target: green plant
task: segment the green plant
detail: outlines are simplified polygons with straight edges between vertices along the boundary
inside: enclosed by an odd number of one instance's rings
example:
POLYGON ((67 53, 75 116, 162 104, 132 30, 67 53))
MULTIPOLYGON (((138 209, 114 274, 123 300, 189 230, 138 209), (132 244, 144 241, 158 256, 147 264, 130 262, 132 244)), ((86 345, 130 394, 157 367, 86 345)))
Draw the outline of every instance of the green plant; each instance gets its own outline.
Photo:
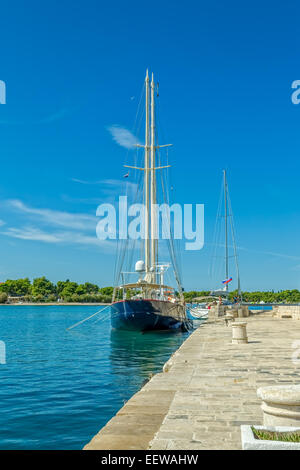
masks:
POLYGON ((280 441, 289 442, 300 443, 300 431, 279 432, 263 430, 259 430, 252 426, 251 429, 256 439, 263 440, 267 440, 280 441))

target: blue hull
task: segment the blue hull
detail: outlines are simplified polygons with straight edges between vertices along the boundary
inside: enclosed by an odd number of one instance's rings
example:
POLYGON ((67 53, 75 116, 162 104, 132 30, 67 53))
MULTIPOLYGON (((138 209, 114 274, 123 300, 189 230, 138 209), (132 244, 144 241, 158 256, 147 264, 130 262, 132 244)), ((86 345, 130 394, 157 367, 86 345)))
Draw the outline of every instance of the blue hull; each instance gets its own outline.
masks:
POLYGON ((186 331, 190 326, 188 321, 185 317, 185 308, 182 306, 174 306, 174 303, 156 300, 128 300, 117 302, 111 305, 111 323, 113 328, 117 329, 132 330, 137 331, 179 329, 186 331))

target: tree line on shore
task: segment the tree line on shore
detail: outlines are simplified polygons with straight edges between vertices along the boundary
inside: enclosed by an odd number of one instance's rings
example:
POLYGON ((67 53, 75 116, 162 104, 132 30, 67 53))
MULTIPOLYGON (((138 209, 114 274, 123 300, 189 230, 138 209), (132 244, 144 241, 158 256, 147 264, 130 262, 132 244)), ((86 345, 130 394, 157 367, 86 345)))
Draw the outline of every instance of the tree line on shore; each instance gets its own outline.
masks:
MULTIPOLYGON (((63 281, 58 281, 56 284, 44 277, 35 278, 32 282, 27 278, 10 280, 0 283, 0 303, 6 303, 11 297, 20 298, 26 302, 55 302, 59 300, 66 302, 90 302, 107 303, 111 302, 113 291, 113 287, 104 287, 100 288, 98 285, 87 282, 80 284, 69 280, 63 281)), ((242 292, 242 297, 244 301, 252 303, 258 303, 262 301, 266 303, 300 303, 300 291, 296 289, 292 290, 283 290, 278 292, 270 291, 242 292)), ((204 299, 210 295, 210 291, 190 291, 184 293, 185 302, 191 302, 195 299, 204 299)), ((229 292, 229 300, 233 301, 238 295, 237 290, 229 292)))
POLYGON ((59 300, 66 302, 96 302, 107 303, 111 302, 113 287, 104 287, 100 288, 98 285, 87 282, 80 284, 69 280, 63 281, 59 281, 55 284, 43 276, 44 277, 36 278, 31 282, 28 278, 13 280, 7 280, 0 284, 0 303, 5 303, 12 297, 19 297, 26 302, 55 302, 59 300))
MULTIPOLYGON (((252 292, 242 291, 242 300, 246 302, 253 303, 258 303, 262 301, 266 303, 300 303, 300 291, 296 289, 291 290, 284 290, 276 292, 272 291, 258 291, 252 292)), ((187 302, 191 302, 195 299, 199 299, 211 296, 210 295, 210 291, 192 291, 188 292, 184 292, 184 297, 187 302)), ((238 297, 238 291, 236 290, 229 293, 228 298, 231 301, 238 297)))

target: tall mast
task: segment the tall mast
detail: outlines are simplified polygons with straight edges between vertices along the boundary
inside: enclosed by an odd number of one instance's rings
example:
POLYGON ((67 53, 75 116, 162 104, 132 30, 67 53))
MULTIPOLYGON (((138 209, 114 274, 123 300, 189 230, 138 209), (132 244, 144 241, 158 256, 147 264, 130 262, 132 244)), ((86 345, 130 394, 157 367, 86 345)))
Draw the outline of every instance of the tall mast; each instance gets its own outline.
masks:
POLYGON ((137 147, 143 147, 145 150, 145 157, 144 168, 128 165, 123 166, 134 169, 144 171, 144 185, 145 207, 145 280, 156 283, 157 279, 156 266, 157 237, 156 208, 156 180, 155 171, 159 169, 169 168, 170 164, 156 167, 155 154, 157 148, 168 147, 173 144, 156 145, 155 132, 155 87, 153 73, 151 81, 151 143, 150 140, 149 98, 149 90, 150 92, 148 70, 147 68, 145 82, 145 145, 136 144, 137 147))
POLYGON ((154 77, 152 72, 151 89, 151 147, 150 145, 151 153, 151 267, 154 271, 152 278, 152 282, 156 282, 156 276, 155 272, 156 266, 156 213, 155 209, 156 199, 156 176, 155 169, 156 165, 155 156, 156 149, 155 142, 155 90, 154 77))
MULTIPOLYGON (((228 235, 227 210, 227 187, 226 170, 223 170, 224 176, 224 191, 225 211, 225 279, 228 279, 228 235)), ((226 288, 226 291, 228 291, 228 284, 225 284, 226 288)))
POLYGON ((145 249, 145 267, 146 275, 150 272, 150 246, 149 219, 150 215, 149 185, 149 82, 148 69, 147 69, 145 81, 145 167, 144 174, 145 182, 144 186, 145 190, 145 249))
MULTIPOLYGON (((233 216, 232 212, 231 203, 229 208, 230 214, 230 222, 232 237, 233 241, 234 255, 235 260, 237 277, 238 285, 238 297, 241 298, 241 293, 240 278, 239 267, 237 250, 236 243, 235 233, 233 221, 233 216)), ((228 187, 227 190, 227 194, 229 194, 228 191, 228 187)))

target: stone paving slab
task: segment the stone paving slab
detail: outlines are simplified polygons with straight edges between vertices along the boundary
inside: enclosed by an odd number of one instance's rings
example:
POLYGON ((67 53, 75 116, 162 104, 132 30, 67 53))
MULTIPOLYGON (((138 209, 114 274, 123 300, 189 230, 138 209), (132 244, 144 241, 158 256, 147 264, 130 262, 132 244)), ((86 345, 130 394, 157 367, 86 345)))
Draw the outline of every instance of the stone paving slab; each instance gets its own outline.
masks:
MULTIPOLYGON (((292 363, 292 342, 300 338, 300 322, 296 320, 279 320, 270 314, 250 316, 246 319, 249 344, 231 345, 231 326, 227 327, 222 320, 205 324, 192 334, 170 360, 167 383, 172 383, 172 379, 179 371, 182 364, 188 365, 185 375, 186 383, 177 390, 167 414, 159 430, 149 445, 152 450, 197 449, 241 449, 240 424, 262 424, 262 413, 256 393, 257 388, 261 386, 282 383, 299 383, 300 365, 292 363)), ((156 381, 156 388, 166 380, 160 375, 156 381)), ((151 382, 146 385, 151 388, 151 382)))
POLYGON ((226 325, 222 317, 215 322, 209 321, 196 330, 181 346, 164 366, 164 372, 156 374, 137 394, 136 393, 92 440, 84 449, 141 449, 170 450, 241 449, 240 424, 262 424, 262 413, 256 391, 258 387, 271 384, 299 383, 300 364, 294 364, 292 360, 293 342, 300 339, 300 320, 274 318, 270 313, 256 315, 246 318, 249 343, 235 345, 231 344, 231 327, 226 325))
POLYGON ((167 413, 175 394, 175 390, 159 390, 159 391, 148 389, 144 387, 129 400, 119 411, 99 432, 84 448, 84 450, 146 450, 151 440, 159 429, 162 422, 167 413))

